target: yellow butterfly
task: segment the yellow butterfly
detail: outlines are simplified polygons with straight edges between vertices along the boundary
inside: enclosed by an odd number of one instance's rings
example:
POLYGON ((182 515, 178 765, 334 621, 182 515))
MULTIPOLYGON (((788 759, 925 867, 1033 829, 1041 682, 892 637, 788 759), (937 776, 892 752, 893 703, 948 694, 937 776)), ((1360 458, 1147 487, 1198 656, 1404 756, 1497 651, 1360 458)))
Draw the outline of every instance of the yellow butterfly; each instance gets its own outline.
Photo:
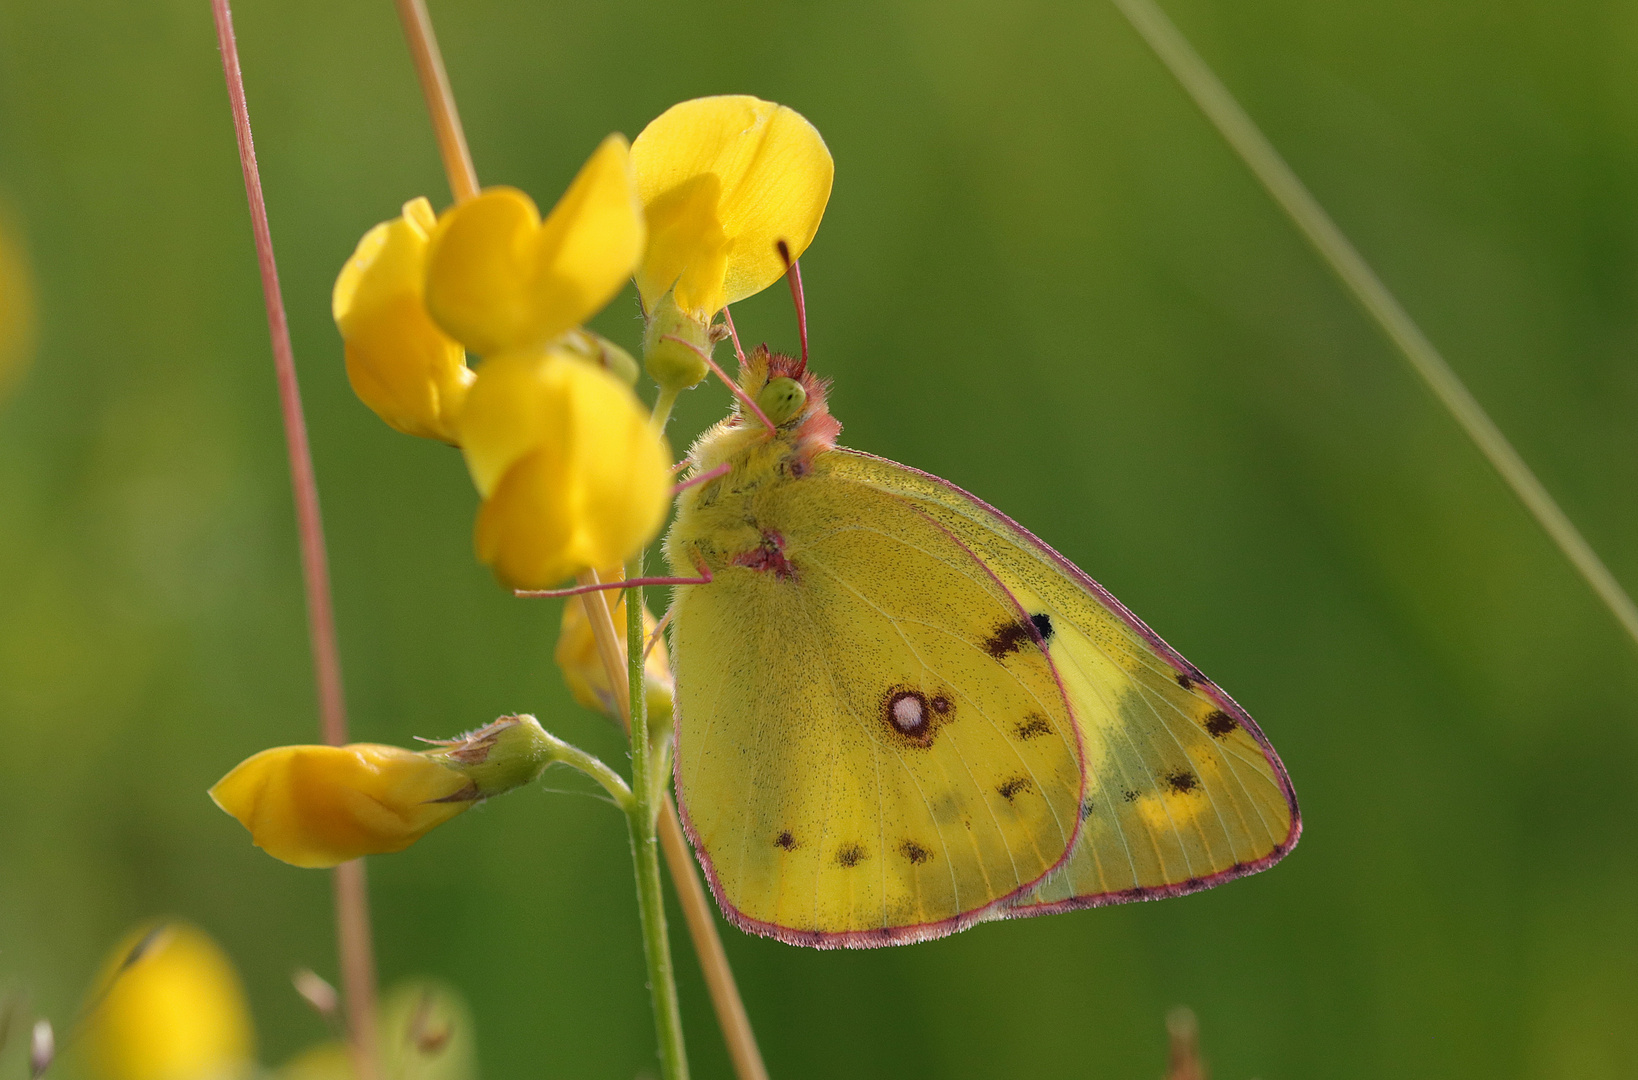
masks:
POLYGON ((1302 830, 1294 791, 1279 758, 1246 712, 1084 573, 997 510, 939 478, 834 444, 840 429, 806 363, 761 348, 742 361, 738 392, 746 404, 698 440, 665 550, 678 577, 699 574, 703 583, 678 585, 673 602, 676 709, 675 782, 684 821, 722 910, 742 929, 814 947, 870 947, 931 939, 982 921, 1188 893, 1268 867, 1290 851, 1302 830))

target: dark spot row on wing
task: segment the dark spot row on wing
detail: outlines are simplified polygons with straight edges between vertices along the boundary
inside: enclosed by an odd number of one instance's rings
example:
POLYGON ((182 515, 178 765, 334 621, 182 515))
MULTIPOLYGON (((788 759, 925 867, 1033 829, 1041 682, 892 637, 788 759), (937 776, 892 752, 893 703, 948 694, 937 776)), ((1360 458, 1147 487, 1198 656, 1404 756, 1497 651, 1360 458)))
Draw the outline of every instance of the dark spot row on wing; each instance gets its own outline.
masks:
POLYGON ((1227 713, 1221 710, 1214 710, 1205 718, 1204 725, 1207 732, 1215 738, 1223 739, 1239 726, 1237 721, 1227 713))
POLYGON ((775 846, 787 851, 794 850, 798 845, 793 835, 788 829, 780 832, 774 841, 775 846))
POLYGON ((852 843, 844 845, 838 849, 835 860, 838 865, 845 868, 851 868, 860 864, 869 857, 867 850, 861 844, 852 843))
POLYGON ((913 840, 907 839, 900 844, 899 850, 908 861, 914 865, 919 865, 931 859, 933 854, 928 850, 913 840))
POLYGON ((1032 790, 1034 785, 1031 780, 1023 776, 1018 776, 1002 782, 996 789, 998 794, 1009 802, 1013 801, 1018 794, 1032 790))
POLYGON ((1165 775, 1163 779, 1168 788, 1173 792, 1179 794, 1184 794, 1195 790, 1200 786, 1198 778, 1190 771, 1179 769, 1165 775))
POLYGON ((1095 807, 1093 800, 1089 799, 1084 799, 1079 808, 1079 819, 1084 822, 1094 813, 1095 807))
POLYGON ((1053 728, 1050 722, 1044 715, 1036 713, 1028 716, 1014 727, 1014 735, 1021 740, 1028 740, 1047 735, 1052 734, 1053 728))

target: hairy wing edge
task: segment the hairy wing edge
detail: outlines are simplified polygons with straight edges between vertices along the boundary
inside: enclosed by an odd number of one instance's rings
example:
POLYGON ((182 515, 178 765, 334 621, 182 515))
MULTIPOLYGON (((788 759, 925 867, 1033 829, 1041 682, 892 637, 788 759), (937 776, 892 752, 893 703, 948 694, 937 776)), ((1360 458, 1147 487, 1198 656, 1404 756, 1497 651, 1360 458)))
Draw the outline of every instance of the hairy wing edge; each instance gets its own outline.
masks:
POLYGON ((1287 838, 1265 856, 1213 873, 1162 886, 1144 886, 1110 892, 1087 894, 1053 902, 1032 904, 1005 901, 986 910, 986 919, 1020 918, 1143 900, 1153 900, 1192 893, 1269 868, 1289 854, 1301 838, 1302 822, 1299 805, 1289 774, 1269 740, 1246 710, 1159 636, 1106 589, 1044 541, 999 510, 947 480, 885 458, 849 448, 837 447, 835 452, 899 470, 953 494, 958 500, 978 509, 1013 538, 1025 543, 1133 629, 1162 657, 1197 684, 1250 734, 1265 756, 1290 810, 1290 825, 1287 838))

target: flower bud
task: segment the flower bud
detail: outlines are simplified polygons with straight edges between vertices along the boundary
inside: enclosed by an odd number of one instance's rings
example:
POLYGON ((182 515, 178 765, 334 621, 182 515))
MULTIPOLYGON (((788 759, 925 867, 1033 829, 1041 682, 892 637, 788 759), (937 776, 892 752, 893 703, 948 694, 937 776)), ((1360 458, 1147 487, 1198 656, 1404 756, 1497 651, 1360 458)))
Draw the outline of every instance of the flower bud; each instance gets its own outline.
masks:
POLYGON ((557 750, 562 743, 547 733, 532 715, 522 714, 500 718, 481 728, 453 740, 432 740, 440 749, 424 752, 426 756, 463 775, 468 779, 473 798, 486 799, 532 782, 553 762, 560 759, 557 750))
POLYGON ((648 315, 643 338, 644 367, 663 392, 675 392, 693 387, 705 379, 710 368, 695 347, 709 355, 713 347, 708 325, 680 310, 671 292, 667 292, 648 315))
POLYGON ((467 776, 425 755, 397 747, 374 744, 353 744, 342 747, 305 745, 271 748, 246 759, 209 790, 212 800, 251 832, 253 843, 284 862, 307 868, 332 867, 360 856, 402 851, 436 826, 465 811, 479 795, 467 776))
MULTIPOLYGON (((581 597, 571 597, 564 604, 559 635, 554 657, 575 700, 583 706, 603 713, 623 726, 629 721, 620 712, 581 597)), ((647 708, 652 728, 669 728, 673 709, 674 683, 664 639, 655 642, 644 663, 647 708)), ((624 590, 607 590, 599 596, 608 607, 621 644, 625 642, 626 606, 624 590)), ((645 639, 651 638, 658 622, 645 605, 643 612, 645 639)), ((618 571, 609 571, 599 575, 606 581, 618 577, 618 571)))
POLYGON ((244 991, 230 959, 210 937, 187 923, 172 922, 137 928, 108 955, 86 1005, 86 1038, 90 1073, 99 1080, 225 1080, 249 1076, 253 1069, 252 1026, 244 991))
POLYGON ((561 346, 564 351, 608 372, 629 388, 634 387, 640 374, 640 368, 636 359, 625 349, 599 334, 581 327, 571 331, 564 338, 561 346))
POLYGON ((475 374, 466 366, 464 350, 431 320, 423 305, 423 285, 429 237, 436 224, 430 202, 421 197, 405 204, 401 217, 378 225, 366 234, 334 283, 332 313, 343 338, 348 379, 358 397, 392 427, 405 433, 457 443, 456 417, 475 374))

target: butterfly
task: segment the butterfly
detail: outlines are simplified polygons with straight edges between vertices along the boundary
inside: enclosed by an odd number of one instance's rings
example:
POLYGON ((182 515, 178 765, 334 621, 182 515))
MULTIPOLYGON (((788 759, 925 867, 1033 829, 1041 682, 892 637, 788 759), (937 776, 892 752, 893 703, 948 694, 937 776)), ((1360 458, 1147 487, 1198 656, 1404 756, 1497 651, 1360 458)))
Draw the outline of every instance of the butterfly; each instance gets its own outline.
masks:
POLYGON ((983 921, 1189 893, 1266 868, 1292 850, 1302 830, 1294 789, 1274 749, 1243 709, 1082 571, 1000 512, 942 479, 835 443, 841 429, 807 363, 761 347, 741 360, 739 408, 696 442, 665 551, 675 573, 699 582, 675 586, 671 634, 676 678, 674 780, 684 823, 722 910, 741 929, 806 946, 864 948, 932 939, 983 921))

